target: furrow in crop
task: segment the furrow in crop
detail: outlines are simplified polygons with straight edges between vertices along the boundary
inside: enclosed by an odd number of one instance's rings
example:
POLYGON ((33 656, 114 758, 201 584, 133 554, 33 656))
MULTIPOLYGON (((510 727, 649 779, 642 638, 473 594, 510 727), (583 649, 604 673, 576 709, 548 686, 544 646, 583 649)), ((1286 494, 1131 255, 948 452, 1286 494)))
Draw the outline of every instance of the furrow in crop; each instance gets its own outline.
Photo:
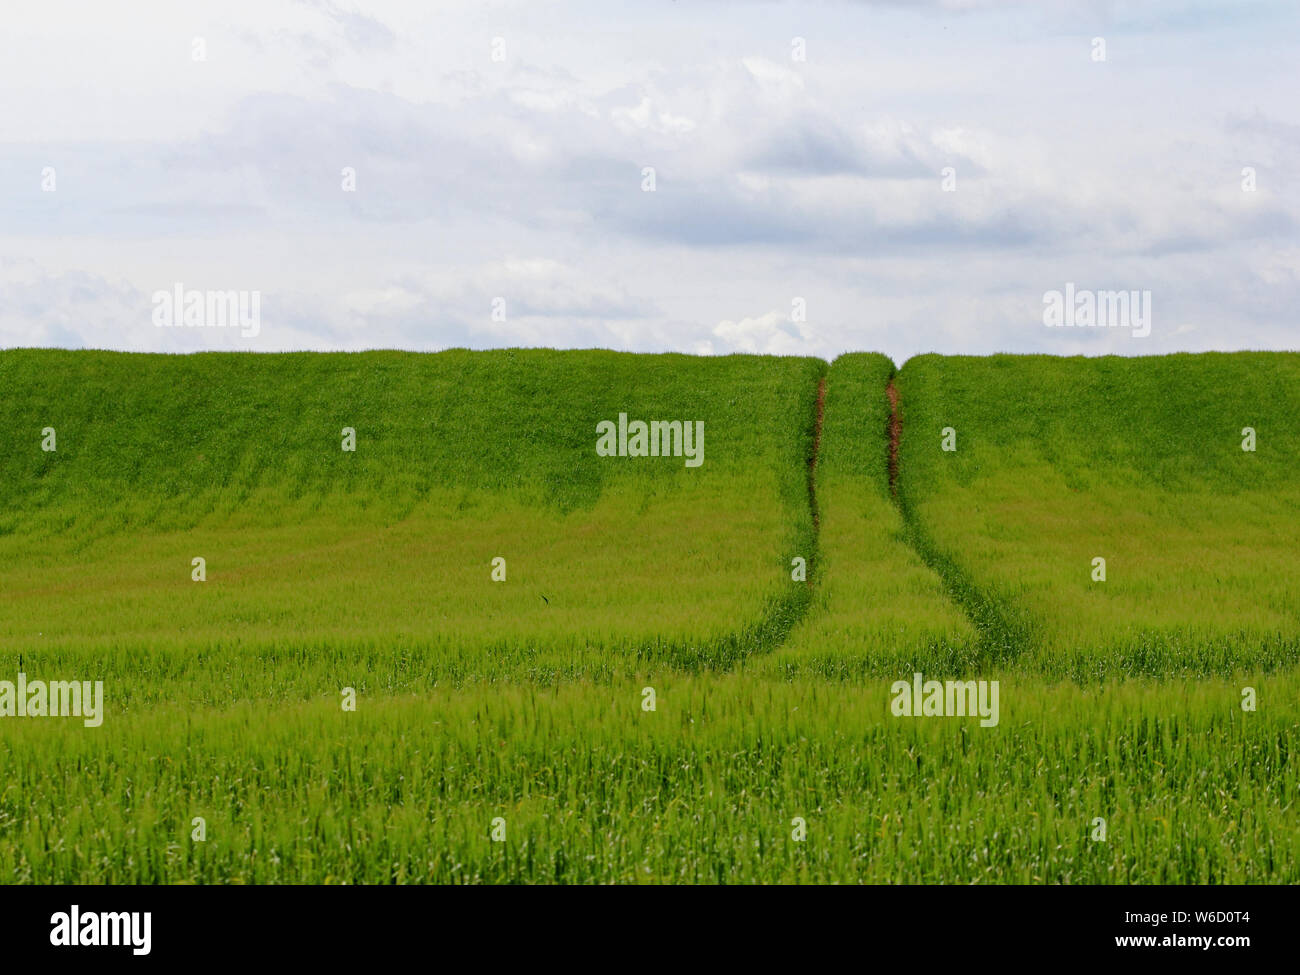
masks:
POLYGON ((903 425, 899 391, 892 377, 885 388, 890 406, 888 436, 890 489, 904 519, 906 539, 925 563, 939 575, 953 600, 961 607, 979 634, 977 650, 980 660, 989 663, 1005 663, 1017 657, 1028 648, 1031 637, 1030 621, 1010 615, 1000 599, 976 586, 967 573, 949 557, 936 547, 921 526, 919 518, 907 495, 905 481, 900 491, 901 471, 899 456, 903 425))

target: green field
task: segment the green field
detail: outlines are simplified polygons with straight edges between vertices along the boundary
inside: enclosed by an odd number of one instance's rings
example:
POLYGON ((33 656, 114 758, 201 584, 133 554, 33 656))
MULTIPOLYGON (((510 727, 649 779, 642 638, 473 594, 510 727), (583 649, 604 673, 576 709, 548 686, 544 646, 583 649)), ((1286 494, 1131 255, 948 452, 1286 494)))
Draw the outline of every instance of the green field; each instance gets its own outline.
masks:
POLYGON ((0 524, 0 646, 46 672, 94 670, 117 684, 117 702, 190 700, 203 705, 310 697, 348 683, 364 690, 426 689, 442 681, 608 676, 662 661, 687 666, 723 665, 779 640, 806 608, 808 588, 790 586, 783 565, 813 547, 807 476, 816 414, 810 392, 827 367, 818 360, 543 352, 158 356, 25 351, 0 353, 0 426, 8 432, 0 446, 0 479, 9 495, 0 524), (594 452, 596 423, 619 415, 706 421, 705 462, 693 469, 677 458, 600 458, 594 452), (57 451, 40 450, 40 430, 54 427, 57 451), (207 582, 191 581, 194 557, 206 559, 207 582), (492 584, 492 559, 505 558, 506 581, 492 584), (356 430, 356 451, 341 450, 344 427, 356 430))
POLYGON ((819 535, 820 565, 812 610, 774 655, 774 663, 786 677, 908 676, 917 668, 953 673, 969 669, 977 661, 976 632, 958 605, 948 595, 942 578, 922 560, 910 542, 903 518, 891 495, 888 466, 888 428, 891 410, 885 389, 895 369, 885 356, 849 354, 835 361, 828 380, 816 479, 816 498, 821 521, 819 535))
POLYGON ((1048 674, 1081 679, 1180 673, 1223 676, 1296 664, 1300 649, 1300 355, 1276 353, 1207 354, 1143 358, 1063 359, 1036 356, 954 357, 924 356, 908 361, 898 379, 903 427, 900 496, 935 563, 973 605, 991 605, 984 631, 1001 656, 1048 674), (958 450, 941 451, 941 430, 955 429, 958 450), (1106 581, 1093 581, 1092 559, 1105 558, 1106 581), (1241 449, 1247 426, 1257 432, 1254 452, 1241 449))
POLYGON ((103 680, 105 719, 0 717, 0 883, 559 882, 1298 883, 1297 751, 1300 747, 1300 354, 1248 354, 1095 359, 918 357, 897 371, 886 357, 858 353, 835 360, 539 351, 179 356, 0 350, 0 680, 103 680), (890 685, 914 674, 999 681, 1000 719, 893 716, 890 685), (597 456, 596 424, 618 418, 704 421, 704 459, 597 456), (892 382, 900 433, 895 484, 889 472, 892 382), (1258 431, 1255 452, 1240 449, 1245 426, 1258 431), (206 582, 192 581, 192 558, 206 559, 206 582), (342 428, 356 429, 356 451, 341 450, 342 428), (941 450, 943 428, 956 429, 956 451, 941 450), (1105 582, 1090 578, 1096 556, 1107 559, 1105 582), (57 450, 41 450, 44 428, 56 429, 57 450), (342 689, 356 689, 356 711, 341 708, 342 689))

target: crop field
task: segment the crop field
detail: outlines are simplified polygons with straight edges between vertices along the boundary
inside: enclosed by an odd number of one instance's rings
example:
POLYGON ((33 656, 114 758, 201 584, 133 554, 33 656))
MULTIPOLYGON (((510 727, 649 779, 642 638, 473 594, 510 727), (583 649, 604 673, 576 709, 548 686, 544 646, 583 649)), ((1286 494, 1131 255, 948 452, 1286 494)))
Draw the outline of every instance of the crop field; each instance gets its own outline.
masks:
POLYGON ((115 684, 119 702, 306 698, 348 683, 363 691, 431 686, 445 680, 606 675, 661 659, 689 667, 730 660, 787 631, 809 597, 783 570, 793 555, 813 547, 807 480, 820 361, 546 352, 175 357, 24 350, 0 354, 0 424, 9 432, 0 448, 0 474, 8 493, 0 525, 0 648, 43 671, 76 673, 89 666, 115 684), (704 463, 690 469, 683 458, 599 458, 593 450, 596 423, 622 413, 655 418, 707 418, 704 463), (54 428, 56 451, 40 450, 40 430, 54 428), (192 559, 204 558, 206 582, 193 582, 192 559), (342 429, 355 430, 356 451, 342 450, 342 429), (504 559, 504 582, 492 582, 496 558, 504 559))
MULTIPOLYGON (((1296 882, 1300 839, 1295 817, 1297 727, 1293 711, 1275 705, 1244 715, 1236 685, 1136 682, 1105 690, 1004 680, 1005 708, 996 729, 955 721, 895 719, 887 712, 885 684, 833 685, 731 674, 657 677, 658 710, 644 713, 635 684, 494 687, 379 696, 347 714, 326 700, 268 706, 254 701, 192 715, 171 707, 107 721, 94 735, 76 723, 45 731, 32 721, 5 736, 9 782, 0 805, 0 867, 7 882, 494 882, 984 882, 1151 883, 1296 882), (190 840, 195 816, 206 818, 206 842, 190 840), (1106 842, 1091 840, 1096 816, 1108 820, 1106 842), (793 818, 807 821, 807 840, 792 840, 793 818), (490 840, 491 823, 505 822, 504 843, 490 840)), ((1294 700, 1300 681, 1275 678, 1258 682, 1264 700, 1294 700)))
POLYGON ((898 378, 902 427, 900 495, 931 550, 969 600, 991 606, 985 630, 1000 655, 1054 676, 1217 675, 1294 665, 1300 653, 1300 383, 1300 355, 1284 353, 1206 354, 1143 358, 1061 359, 1040 356, 920 357, 906 363, 898 378), (941 431, 955 430, 957 451, 941 450, 941 431), (1105 559, 1105 581, 1094 580, 1096 558, 1105 559), (1248 430, 1254 433, 1253 451, 1242 449, 1248 430))
POLYGON ((859 353, 835 360, 541 351, 171 356, 23 350, 0 352, 0 681, 103 681, 102 720, 6 715, 0 691, 0 883, 1300 883, 1300 512, 1300 355, 1250 354, 1091 359, 918 357, 897 370, 886 357, 859 353), (702 463, 680 456, 603 456, 597 424, 633 420, 703 422, 702 463), (992 683, 992 711, 899 713, 899 682, 992 683))
POLYGON ((816 478, 816 500, 819 512, 819 567, 813 609, 773 656, 773 662, 785 676, 816 675, 826 677, 911 675, 914 667, 952 673, 975 663, 975 629, 949 595, 939 574, 925 564, 909 542, 903 516, 891 497, 888 442, 890 406, 885 390, 894 369, 892 362, 878 355, 847 355, 835 360, 828 378, 816 478))

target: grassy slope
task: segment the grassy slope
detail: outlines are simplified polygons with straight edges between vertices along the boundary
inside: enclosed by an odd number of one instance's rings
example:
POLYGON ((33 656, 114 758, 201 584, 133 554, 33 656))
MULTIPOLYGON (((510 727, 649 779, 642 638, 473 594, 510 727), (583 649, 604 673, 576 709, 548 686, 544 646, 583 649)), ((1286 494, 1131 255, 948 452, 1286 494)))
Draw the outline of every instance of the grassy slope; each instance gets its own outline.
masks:
MULTIPOLYGON (((0 729, 0 881, 555 881, 1300 882, 1296 793, 1295 673, 1254 678, 1261 710, 1241 712, 1239 681, 1122 682, 1081 689, 1000 665, 990 620, 1015 637, 1023 616, 1040 634, 1051 623, 1016 598, 980 601, 997 587, 980 562, 947 562, 918 473, 910 483, 911 526, 904 526, 885 488, 883 384, 891 367, 878 356, 844 356, 831 370, 818 483, 821 535, 812 610, 775 657, 722 676, 662 668, 636 681, 601 669, 620 639, 646 660, 693 662, 691 632, 721 633, 721 620, 758 621, 810 593, 789 580, 789 557, 812 550, 805 490, 817 363, 532 353, 512 401, 509 353, 379 358, 357 366, 345 419, 318 392, 331 357, 285 357, 287 397, 232 379, 223 402, 241 404, 229 439, 183 408, 134 432, 140 450, 117 468, 101 455, 98 489, 30 454, 41 426, 99 431, 82 449, 135 418, 158 377, 122 382, 154 357, 101 357, 120 366, 109 397, 106 372, 52 388, 44 353, 0 353, 0 384, 26 371, 22 396, 4 399, 0 471, 24 484, 0 519, 0 592, 32 573, 48 587, 1 603, 0 651, 35 623, 67 627, 57 652, 27 643, 27 671, 107 660, 134 683, 109 683, 109 719, 93 732, 74 721, 10 721, 0 729), (595 425, 580 406, 593 371, 608 377, 608 416, 634 396, 659 395, 669 409, 676 383, 725 416, 747 448, 728 454, 709 425, 704 469, 718 476, 694 486, 675 467, 645 472, 615 465, 583 474, 589 434, 557 446, 558 423, 532 437, 513 411, 595 425), (610 601, 605 642, 580 643, 599 607, 589 604, 546 632, 557 645, 538 653, 528 639, 546 619, 530 600, 500 604, 499 630, 440 638, 453 621, 482 617, 487 555, 460 537, 520 546, 569 565, 584 552, 610 601), (970 653, 1003 686, 1001 724, 891 718, 887 682, 917 664, 934 677, 964 666, 970 653), (246 606, 272 620, 210 617, 181 601, 208 597, 231 580, 211 557, 208 590, 188 582, 189 540, 205 536, 252 567, 270 557, 279 570, 240 590, 246 606), (426 445, 424 391, 445 384, 445 398, 477 371, 514 405, 446 403, 496 460, 426 445), (476 562, 454 604, 425 619, 405 577, 440 558, 476 562), (640 572, 634 590, 618 589, 631 565, 680 559, 685 544, 717 574, 720 601, 702 614, 700 580, 640 572), (220 451, 227 474, 190 472, 174 441, 156 458, 146 445, 182 425, 220 451), (362 480, 333 453, 343 424, 386 430, 362 480), (977 640, 907 541, 917 541, 984 628, 977 640), (407 390, 391 376, 405 358, 446 363, 453 378, 427 376, 407 390), (133 595, 104 601, 98 618, 83 591, 107 576, 133 595), (152 606, 153 562, 182 577, 152 606), (277 613, 307 609, 315 630, 276 629, 277 613), (510 676, 509 684, 449 686, 439 676, 510 676), (359 711, 339 710, 337 687, 360 686, 359 711), (404 464, 411 430, 432 463, 404 464), (71 419, 45 420, 46 403, 79 404, 71 419), (212 627, 172 632, 166 611, 212 627), (648 610, 657 599, 681 599, 680 617, 648 610), (808 843, 790 842, 791 817, 807 819, 808 843), (644 682, 658 689, 658 711, 640 710, 644 682), (655 658, 656 637, 678 625, 679 639, 655 658), (192 816, 207 818, 207 842, 190 841, 192 816), (507 818, 507 843, 487 838, 495 816, 507 818), (1088 839, 1096 816, 1108 819, 1107 843, 1088 839), (245 633, 245 644, 212 644, 224 629, 245 633), (270 416, 289 424, 265 451, 270 416), (299 557, 309 567, 272 587, 299 557), (82 570, 49 586, 68 560, 82 570), (608 549, 583 537, 614 534, 608 549), (710 517, 683 521, 701 503, 710 517)), ((781 642, 780 624, 727 647, 726 636, 693 643, 720 663, 781 642)), ((947 385, 905 388, 904 474, 909 474, 909 438, 947 385)), ((258 365, 247 357, 221 357, 233 371, 258 365)), ((985 451, 980 482, 999 455, 985 451)), ((544 592, 571 592, 555 577, 544 592)))
POLYGON ((890 495, 888 479, 888 425, 890 410, 885 390, 895 368, 885 356, 853 353, 836 359, 829 371, 816 481, 820 519, 818 572, 813 608, 773 661, 784 674, 838 677, 911 674, 914 668, 951 674, 969 662, 975 634, 961 610, 950 601, 938 576, 923 563, 909 544, 901 516, 890 495))
POLYGON ((812 549, 805 465, 811 449, 815 387, 825 365, 817 360, 510 351, 488 352, 164 356, 42 351, 0 352, 0 481, 7 486, 0 531, 0 644, 12 667, 19 652, 33 669, 118 678, 117 701, 191 694, 216 703, 231 692, 214 684, 235 668, 246 674, 241 696, 275 698, 315 694, 343 683, 409 688, 449 679, 597 674, 654 663, 723 666, 780 636, 805 608, 806 591, 782 583, 791 553, 812 549), (633 418, 704 420, 705 463, 691 470, 675 458, 598 458, 595 424, 624 411, 633 418), (40 451, 40 430, 57 429, 58 452, 40 451), (507 558, 507 582, 491 583, 489 562, 507 558), (190 561, 207 559, 208 582, 190 581, 190 561), (344 426, 358 430, 355 454, 339 449, 344 426))
POLYGON ((1300 458, 1300 354, 1240 353, 1137 358, 1063 359, 1036 356, 956 357, 925 356, 908 361, 899 376, 903 425, 900 494, 929 548, 955 581, 970 588, 970 604, 992 603, 985 634, 1004 657, 1041 671, 1078 677, 1226 673, 1294 664, 1300 651, 1300 458), (956 428, 958 451, 941 452, 941 429, 956 428), (1258 431, 1257 452, 1242 451, 1242 428, 1258 431), (1091 580, 1093 557, 1106 558, 1106 582, 1091 580))

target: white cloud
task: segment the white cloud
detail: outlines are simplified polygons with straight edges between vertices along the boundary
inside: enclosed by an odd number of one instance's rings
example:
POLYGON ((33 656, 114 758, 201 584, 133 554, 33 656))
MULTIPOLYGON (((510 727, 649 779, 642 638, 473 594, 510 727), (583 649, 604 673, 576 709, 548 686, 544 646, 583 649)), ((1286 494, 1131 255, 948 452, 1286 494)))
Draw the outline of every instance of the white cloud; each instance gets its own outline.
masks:
POLYGON ((722 342, 726 351, 762 354, 791 355, 808 354, 808 331, 806 325, 790 322, 790 313, 774 310, 759 316, 743 318, 738 321, 725 320, 714 326, 713 335, 722 342))
POLYGON ((259 348, 537 344, 818 354, 873 347, 900 358, 917 351, 1170 351, 1177 348, 1293 347, 1300 196, 1291 163, 1300 140, 1292 70, 1300 49, 1295 7, 1264 2, 1221 15, 1191 0, 1143 5, 983 2, 662 5, 417 3, 262 0, 150 5, 127 25, 110 9, 53 1, 10 12, 0 44, 0 343, 194 349, 229 337, 148 328, 146 295, 179 280, 198 287, 260 289, 266 297, 259 348), (1154 291, 1158 310, 1152 338, 1139 349, 1109 336, 1054 336, 1037 325, 1039 295, 1067 280, 1154 291), (1096 32, 1109 36, 1110 61, 1092 64, 1087 43, 1096 32), (809 299, 808 323, 788 321, 794 295, 809 299), (1241 192, 1240 169, 1258 168, 1258 192, 1241 192), (193 36, 207 38, 207 62, 188 59, 193 36), (341 167, 357 169, 357 193, 341 191, 341 167), (491 297, 507 298, 507 321, 490 320, 491 297), (808 61, 790 59, 792 37, 807 38, 808 61), (641 192, 642 167, 656 167, 657 191, 641 192), (957 192, 941 191, 942 167, 956 168, 957 192), (40 189, 45 166, 58 170, 57 192, 40 189), (506 39, 507 60, 491 61, 492 37, 506 39))

